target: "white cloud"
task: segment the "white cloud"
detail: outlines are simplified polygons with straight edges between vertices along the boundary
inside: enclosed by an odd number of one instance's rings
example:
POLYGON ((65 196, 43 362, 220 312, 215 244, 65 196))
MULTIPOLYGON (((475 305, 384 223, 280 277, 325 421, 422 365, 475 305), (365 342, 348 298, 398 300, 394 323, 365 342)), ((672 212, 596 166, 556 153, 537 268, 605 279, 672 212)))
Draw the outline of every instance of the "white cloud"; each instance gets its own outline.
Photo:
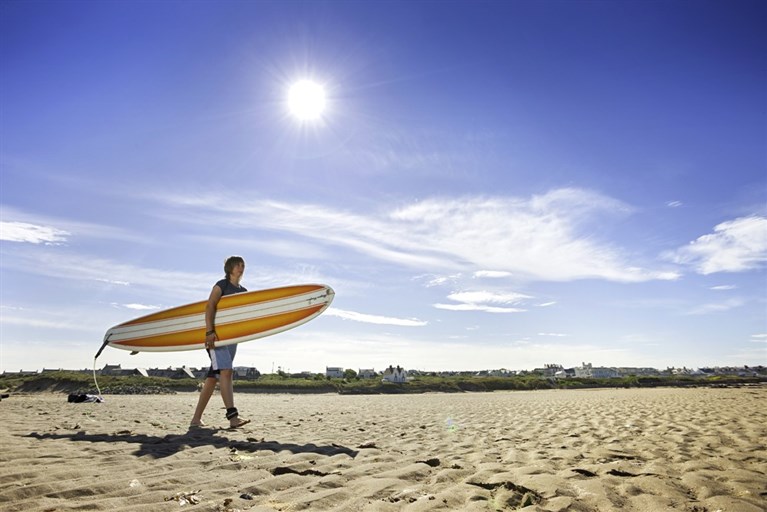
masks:
POLYGON ((569 336, 568 334, 558 333, 550 333, 540 332, 542 333, 537 333, 538 336, 558 337, 565 337, 569 336))
POLYGON ((499 271, 481 270, 474 273, 474 278, 501 278, 513 276, 511 272, 503 271, 499 271))
POLYGON ((17 254, 14 258, 3 261, 3 267, 21 269, 33 269, 37 274, 53 278, 72 280, 83 282, 88 281, 104 283, 109 285, 132 286, 163 294, 172 293, 172 297, 177 298, 181 296, 205 298, 210 288, 210 284, 221 278, 216 274, 208 274, 185 272, 170 269, 150 268, 123 263, 110 259, 59 251, 35 251, 24 254, 17 254), (169 289, 168 282, 173 282, 174 286, 169 289))
POLYGON ((333 308, 329 308, 324 314, 327 316, 337 317, 345 320, 349 320, 380 325, 387 325, 413 327, 426 326, 428 322, 415 319, 406 319, 367 314, 333 308))
POLYGON ((671 208, 677 208, 682 206, 684 204, 680 201, 668 201, 665 205, 671 208))
POLYGON ((767 260, 767 218, 758 216, 748 216, 721 223, 714 228, 714 232, 700 237, 686 246, 664 255, 677 263, 692 265, 698 273, 706 275, 718 272, 740 272, 760 268, 767 260))
POLYGON ((480 304, 449 304, 437 303, 433 306, 438 309, 454 311, 476 311, 492 313, 512 313, 525 312, 525 309, 509 307, 503 307, 491 306, 480 304))
POLYGON ((426 287, 429 288, 457 282, 463 275, 459 273, 457 274, 440 276, 432 275, 424 275, 416 276, 413 280, 426 280, 426 287))
MULTIPOLYGON (((567 345, 543 343, 531 344, 525 341, 497 344, 483 344, 467 339, 433 341, 410 336, 387 335, 376 332, 327 332, 314 328, 309 336, 297 328, 278 337, 265 338, 258 343, 245 343, 240 345, 237 358, 244 364, 253 353, 253 361, 271 361, 297 369, 324 370, 325 365, 340 366, 347 368, 371 368, 382 369, 391 364, 400 365, 408 369, 435 370, 508 368, 513 369, 533 368, 549 357, 553 350, 560 354, 561 362, 605 359, 599 347, 576 343, 567 345)), ((615 365, 628 365, 633 354, 628 353, 625 357, 611 358, 615 365)), ((409 330, 407 334, 422 332, 409 330)))
POLYGON ((741 306, 746 303, 743 299, 738 298, 734 298, 723 302, 706 304, 696 307, 687 313, 691 315, 703 315, 727 311, 741 306))
POLYGON ((37 317, 15 316, 4 314, 0 319, 0 325, 17 325, 29 328, 40 328, 60 330, 87 330, 90 328, 83 323, 70 320, 63 320, 42 318, 38 316, 37 317))
POLYGON ((709 289, 716 291, 721 291, 732 290, 737 288, 737 286, 733 285, 717 285, 719 286, 714 286, 709 289))
POLYGON ((755 334, 751 335, 751 342, 760 343, 767 343, 767 334, 755 334))
POLYGON ((114 303, 111 305, 118 307, 134 310, 140 311, 157 310, 161 309, 160 306, 139 304, 137 303, 121 304, 114 303))
POLYGON ((515 305, 531 297, 515 292, 466 291, 462 292, 456 292, 449 294, 447 298, 460 304, 446 304, 440 303, 434 304, 434 308, 453 311, 479 311, 491 313, 512 313, 523 312, 527 310, 518 307, 498 306, 494 304, 515 305))
POLYGON ((96 278, 95 281, 103 282, 109 284, 113 285, 126 286, 130 286, 131 283, 128 281, 113 280, 100 278, 96 278))
POLYGON ((457 292, 447 295, 449 299, 459 302, 470 303, 486 303, 509 304, 515 304, 532 297, 514 292, 504 292, 504 293, 484 291, 467 291, 465 292, 457 292))
POLYGON ((557 302, 555 301, 552 301, 543 303, 537 305, 537 307, 548 307, 557 304, 557 302))
POLYGON ((214 197, 165 197, 161 199, 183 210, 176 220, 214 225, 223 221, 238 228, 282 231, 317 240, 324 244, 342 246, 374 258, 409 267, 429 271, 488 272, 484 269, 513 274, 522 279, 560 281, 593 278, 622 282, 677 279, 678 273, 643 268, 627 260, 620 250, 598 239, 598 225, 631 211, 624 203, 591 191, 567 188, 528 198, 502 197, 489 198, 469 197, 454 199, 427 199, 412 204, 367 215, 317 205, 271 201, 236 202, 214 197))
MULTIPOLYGON (((174 302, 200 300, 207 298, 211 287, 222 276, 217 273, 184 272, 173 268, 144 267, 101 257, 58 250, 30 251, 2 260, 3 268, 33 271, 39 275, 55 278, 85 282, 92 281, 112 286, 131 287, 148 296, 160 296, 174 302), (169 282, 173 283, 172 287, 167 286, 169 282)), ((260 289, 298 282, 323 282, 327 276, 318 275, 312 268, 304 268, 297 271, 278 269, 259 269, 260 272, 247 272, 244 282, 248 289, 260 289)), ((347 284, 342 280, 336 280, 337 283, 347 284)))
POLYGON ((54 227, 35 224, 25 222, 7 221, 0 221, 0 240, 6 241, 37 244, 60 244, 66 242, 71 233, 54 227))
POLYGON ((36 244, 57 245, 64 244, 74 237, 80 238, 84 237, 126 241, 136 243, 144 243, 148 241, 142 234, 138 234, 113 225, 105 225, 78 221, 61 217, 51 217, 17 209, 4 205, 0 205, 0 219, 13 219, 13 221, 0 221, 0 240, 32 243, 36 244))

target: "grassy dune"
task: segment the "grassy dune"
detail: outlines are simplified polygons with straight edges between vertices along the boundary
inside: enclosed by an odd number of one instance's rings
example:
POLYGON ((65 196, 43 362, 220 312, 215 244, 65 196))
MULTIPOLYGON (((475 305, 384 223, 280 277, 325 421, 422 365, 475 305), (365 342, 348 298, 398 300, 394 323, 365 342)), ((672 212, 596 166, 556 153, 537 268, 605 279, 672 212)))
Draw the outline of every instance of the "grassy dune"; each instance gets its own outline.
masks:
MULTIPOLYGON (((306 379, 266 375, 256 380, 239 380, 234 382, 237 392, 272 393, 327 393, 350 394, 397 394, 439 392, 445 393, 480 392, 503 390, 614 388, 681 387, 732 386, 766 383, 767 377, 742 377, 736 376, 690 377, 679 376, 663 377, 630 377, 606 379, 549 379, 536 376, 494 377, 417 377, 403 384, 382 383, 379 379, 306 379)), ((62 371, 23 376, 0 375, 0 388, 12 392, 28 392, 97 393, 92 374, 62 371)), ((196 390, 200 381, 193 379, 178 379, 132 376, 121 377, 109 376, 98 376, 98 384, 103 394, 154 394, 196 390)))

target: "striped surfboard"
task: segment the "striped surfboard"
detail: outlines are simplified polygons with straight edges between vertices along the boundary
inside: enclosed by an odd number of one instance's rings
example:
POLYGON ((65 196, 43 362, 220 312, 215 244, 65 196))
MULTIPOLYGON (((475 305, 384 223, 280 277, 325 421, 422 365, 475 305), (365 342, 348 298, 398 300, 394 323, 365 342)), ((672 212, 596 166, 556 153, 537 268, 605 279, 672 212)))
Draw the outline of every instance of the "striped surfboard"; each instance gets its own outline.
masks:
MULTIPOLYGON (((335 292, 328 286, 316 284, 307 284, 233 294, 222 297, 219 302, 216 317, 217 347, 239 343, 276 334, 301 325, 318 316, 330 306, 335 292)), ((109 329, 105 335, 104 346, 133 351, 176 351, 204 349, 206 300, 157 312, 120 324, 109 329)))

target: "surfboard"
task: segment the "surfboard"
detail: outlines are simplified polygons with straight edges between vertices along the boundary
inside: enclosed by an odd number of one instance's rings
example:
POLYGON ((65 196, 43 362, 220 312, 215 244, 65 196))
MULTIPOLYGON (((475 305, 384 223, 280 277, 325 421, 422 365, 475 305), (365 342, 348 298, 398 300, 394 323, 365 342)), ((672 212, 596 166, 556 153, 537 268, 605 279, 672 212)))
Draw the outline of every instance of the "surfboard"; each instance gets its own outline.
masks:
MULTIPOLYGON (((315 318, 328 308, 335 296, 332 287, 319 284, 307 284, 239 293, 222 297, 219 302, 216 315, 217 346, 231 345, 269 336, 297 327, 315 318)), ((205 311, 207 300, 160 311, 116 325, 106 332, 102 348, 106 346, 137 352, 145 351, 152 352, 193 350, 204 348, 205 332, 205 311)))

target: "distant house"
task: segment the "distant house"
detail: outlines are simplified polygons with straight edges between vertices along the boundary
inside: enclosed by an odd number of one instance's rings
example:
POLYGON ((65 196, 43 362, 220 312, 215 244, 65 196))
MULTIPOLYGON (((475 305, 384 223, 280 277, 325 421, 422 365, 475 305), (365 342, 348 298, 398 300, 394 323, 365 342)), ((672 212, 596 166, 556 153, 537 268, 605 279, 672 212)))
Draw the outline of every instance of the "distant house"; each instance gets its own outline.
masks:
POLYGON ((552 377, 556 376, 557 372, 564 371, 563 365, 558 364, 545 364, 543 368, 535 368, 532 373, 541 375, 545 377, 552 377))
POLYGON ((583 362, 581 367, 575 367, 575 376, 581 378, 616 378, 620 376, 617 370, 613 368, 601 367, 595 367, 590 363, 583 362))
POLYGON ((344 368, 342 367, 326 367, 326 371, 325 373, 326 377, 331 378, 343 378, 344 374, 344 368))
POLYGON ((261 374, 255 367, 234 367, 233 372, 235 379, 254 380, 259 378, 261 374))
POLYGON ((646 367, 619 367, 615 369, 621 377, 644 376, 656 376, 661 374, 657 369, 646 367))
POLYGON ((315 373, 308 371, 303 371, 301 372, 288 374, 290 378, 295 378, 312 379, 315 377, 315 373))
POLYGON ((122 369, 120 365, 110 365, 106 364, 100 372, 101 375, 118 376, 130 376, 137 375, 145 377, 149 376, 147 371, 144 369, 122 369))
POLYGON ((196 379, 196 377, 192 369, 185 366, 175 368, 169 367, 165 369, 154 368, 147 371, 148 376, 155 377, 160 377, 173 379, 188 378, 196 379))
POLYGON ((556 372, 554 376, 556 379, 567 378, 572 378, 576 376, 576 372, 574 368, 571 368, 567 369, 563 369, 556 372))
POLYGON ((100 374, 103 375, 117 375, 121 373, 122 372, 121 365, 117 364, 118 365, 111 365, 107 364, 101 369, 100 374))
POLYGON ((18 372, 10 372, 4 371, 2 375, 5 376, 26 376, 37 375, 38 371, 35 370, 31 371, 25 371, 20 369, 18 372))
POLYGON ((397 383, 402 383, 407 382, 406 371, 398 365, 395 369, 391 364, 383 373, 382 381, 397 383))
POLYGON ((359 369, 358 373, 358 377, 361 379, 365 379, 374 378, 378 376, 378 373, 373 369, 359 369))

